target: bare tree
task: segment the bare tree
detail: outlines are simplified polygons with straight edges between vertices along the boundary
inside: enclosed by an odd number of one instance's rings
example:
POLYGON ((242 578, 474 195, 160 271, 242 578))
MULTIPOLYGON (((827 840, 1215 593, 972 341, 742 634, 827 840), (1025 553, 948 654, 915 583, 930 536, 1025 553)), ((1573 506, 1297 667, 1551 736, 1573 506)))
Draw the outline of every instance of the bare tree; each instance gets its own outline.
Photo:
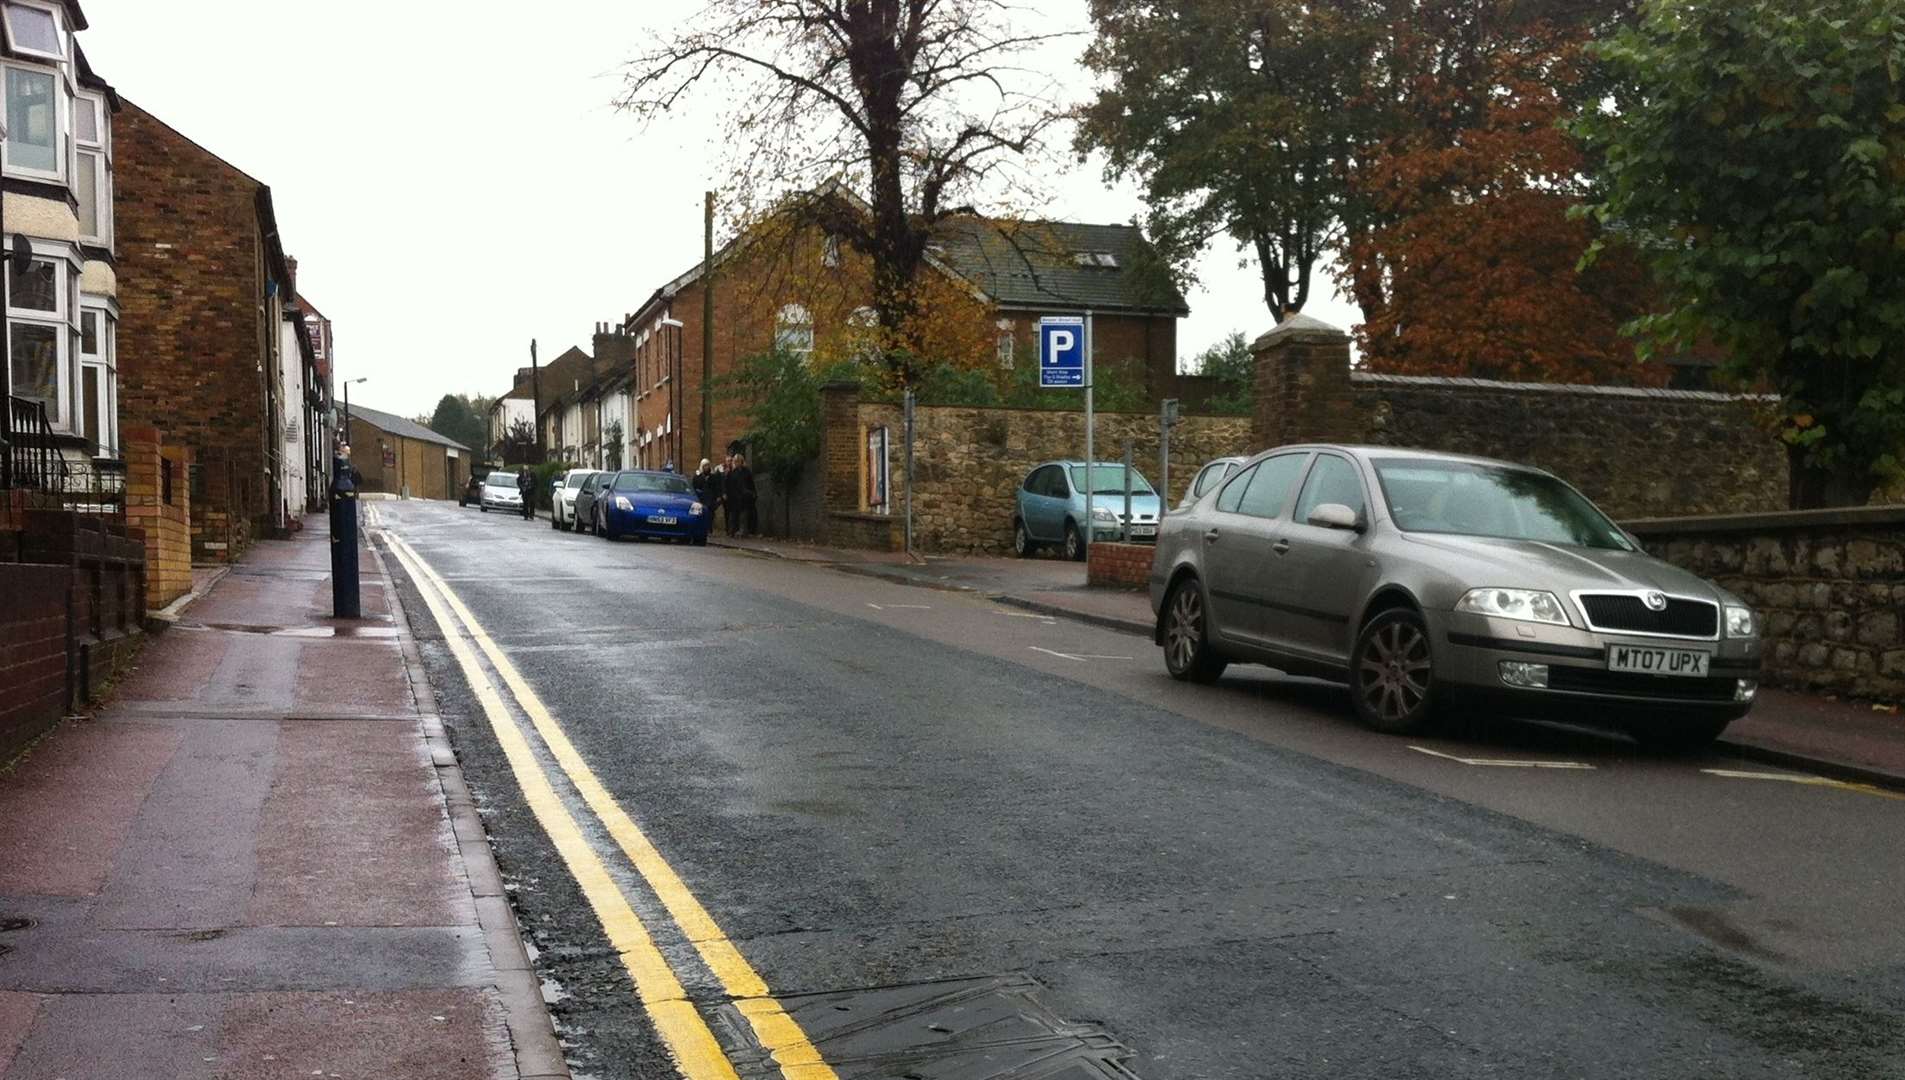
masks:
POLYGON ((872 299, 889 363, 902 380, 911 375, 916 280, 936 225, 949 216, 974 212, 971 199, 993 184, 1023 182, 1020 160, 1043 147, 1042 136, 1060 117, 1049 84, 1018 64, 1029 49, 1060 34, 1026 32, 1013 26, 1019 9, 1004 0, 712 0, 687 27, 630 62, 619 106, 648 121, 712 83, 730 92, 727 141, 736 151, 732 180, 744 214, 769 205, 807 225, 816 225, 867 256, 873 265, 872 299))

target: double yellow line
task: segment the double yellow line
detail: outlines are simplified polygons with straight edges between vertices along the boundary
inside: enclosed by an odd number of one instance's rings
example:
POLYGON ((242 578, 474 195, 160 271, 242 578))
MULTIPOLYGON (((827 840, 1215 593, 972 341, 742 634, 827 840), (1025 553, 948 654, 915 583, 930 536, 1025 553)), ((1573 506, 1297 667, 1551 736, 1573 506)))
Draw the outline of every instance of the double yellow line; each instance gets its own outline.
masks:
POLYGON ((633 981, 637 995, 686 1080, 739 1080, 733 1066, 596 851, 588 842, 492 679, 479 664, 472 642, 488 660, 574 789, 663 905, 673 922, 691 943, 788 1080, 837 1080, 835 1073, 683 881, 598 779, 532 688, 445 581, 401 538, 382 530, 383 540, 412 578, 479 701, 531 809, 584 894, 633 981))

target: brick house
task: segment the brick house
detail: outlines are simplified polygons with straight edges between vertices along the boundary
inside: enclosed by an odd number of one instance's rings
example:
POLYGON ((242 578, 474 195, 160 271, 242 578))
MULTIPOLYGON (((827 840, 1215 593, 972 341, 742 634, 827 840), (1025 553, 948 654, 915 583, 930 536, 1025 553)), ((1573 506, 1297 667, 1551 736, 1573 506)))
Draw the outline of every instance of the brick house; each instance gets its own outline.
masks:
MULTIPOLYGON (((928 325, 928 348, 972 362, 1005 367, 1034 362, 1037 318, 1049 314, 1093 314, 1096 364, 1114 368, 1154 399, 1175 395, 1177 321, 1189 311, 1154 249, 1135 226, 964 218, 948 220, 929 247, 920 288, 928 325)), ((832 238, 811 231, 767 240, 754 233, 731 239, 714 257, 713 432, 709 444, 716 456, 745 433, 744 405, 718 386, 743 359, 779 345, 824 359, 845 358, 872 323, 868 261, 832 238)), ((634 342, 634 463, 655 468, 672 457, 688 471, 702 454, 702 264, 659 287, 623 324, 634 342)), ((842 188, 834 191, 853 206, 864 206, 842 188)))
POLYGON ((512 387, 492 403, 487 420, 488 452, 511 465, 527 462, 506 459, 500 449, 513 425, 526 421, 541 430, 544 447, 549 455, 557 455, 562 444, 559 416, 552 416, 554 406, 564 392, 573 391, 575 380, 592 377, 593 357, 578 347, 571 347, 535 371, 528 367, 517 369, 512 387))
POLYGON ((351 463, 362 476, 360 491, 410 498, 435 499, 457 499, 474 463, 471 449, 414 421, 353 403, 350 407, 350 427, 351 463))
MULTIPOLYGON (((305 447, 307 480, 306 501, 308 510, 320 510, 327 503, 333 455, 338 444, 333 377, 334 328, 331 320, 300 291, 294 294, 294 308, 302 318, 311 349, 310 368, 306 388, 305 415, 308 434, 305 447)), ((296 270, 295 260, 287 260, 295 278, 296 270)))
POLYGON ((286 337, 281 331, 292 295, 292 276, 280 238, 269 188, 131 102, 126 102, 116 130, 121 296, 121 412, 126 422, 161 426, 196 454, 192 488, 194 559, 231 560, 265 532, 285 505, 281 471, 275 467, 286 406, 278 373, 286 337))

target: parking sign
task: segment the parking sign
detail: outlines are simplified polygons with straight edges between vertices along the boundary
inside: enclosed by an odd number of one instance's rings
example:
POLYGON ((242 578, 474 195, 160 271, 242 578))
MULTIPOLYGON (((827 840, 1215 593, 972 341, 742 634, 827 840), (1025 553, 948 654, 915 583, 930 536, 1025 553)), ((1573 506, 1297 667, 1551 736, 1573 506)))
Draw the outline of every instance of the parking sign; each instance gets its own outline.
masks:
POLYGON ((1084 318, 1069 316, 1047 316, 1039 320, 1039 362, 1041 387, 1071 388, 1084 386, 1086 350, 1084 318))

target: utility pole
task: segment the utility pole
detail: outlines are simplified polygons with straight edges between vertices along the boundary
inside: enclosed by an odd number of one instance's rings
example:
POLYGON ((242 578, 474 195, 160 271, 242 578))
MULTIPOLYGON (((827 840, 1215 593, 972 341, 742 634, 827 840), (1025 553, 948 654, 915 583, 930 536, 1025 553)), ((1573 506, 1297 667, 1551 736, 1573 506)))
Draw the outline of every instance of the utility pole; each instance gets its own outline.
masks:
POLYGON ((712 402, 713 357, 714 345, 714 281, 713 276, 715 191, 706 191, 704 198, 704 239, 702 327, 701 432, 701 457, 713 459, 712 402))
POLYGON ((536 436, 537 464, 541 464, 546 458, 543 429, 541 423, 541 403, 539 371, 536 340, 532 338, 530 346, 532 377, 532 422, 536 436))

